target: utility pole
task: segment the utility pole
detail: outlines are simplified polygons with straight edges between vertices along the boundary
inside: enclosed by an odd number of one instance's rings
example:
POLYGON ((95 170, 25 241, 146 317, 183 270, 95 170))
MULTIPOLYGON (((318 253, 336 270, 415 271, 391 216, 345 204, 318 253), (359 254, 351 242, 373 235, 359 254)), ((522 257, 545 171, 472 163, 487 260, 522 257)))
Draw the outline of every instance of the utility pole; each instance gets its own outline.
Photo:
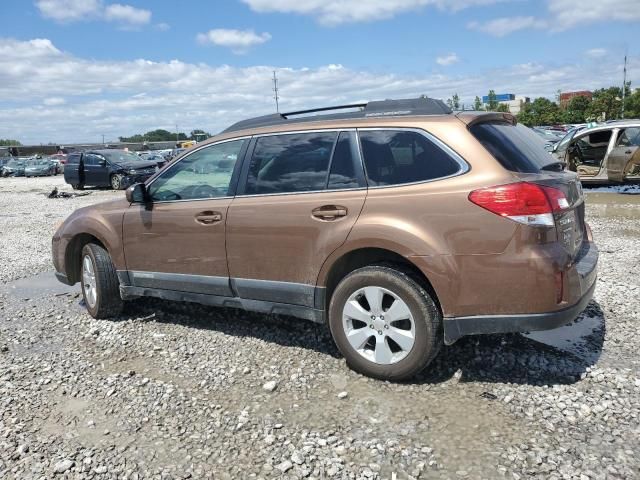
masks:
POLYGON ((627 63, 627 51, 625 51, 624 61, 623 78, 622 97, 621 118, 624 119, 625 111, 625 95, 626 85, 627 63))
POLYGON ((178 125, 176 122, 176 145, 177 145, 179 141, 178 125))
POLYGON ((273 83, 274 87, 273 89, 274 93, 274 97, 276 105, 276 110, 278 114, 279 112, 279 102, 278 85, 278 81, 275 69, 273 72, 273 83))
POLYGON ((105 144, 105 136, 106 135, 102 134, 102 143, 104 147, 105 144))

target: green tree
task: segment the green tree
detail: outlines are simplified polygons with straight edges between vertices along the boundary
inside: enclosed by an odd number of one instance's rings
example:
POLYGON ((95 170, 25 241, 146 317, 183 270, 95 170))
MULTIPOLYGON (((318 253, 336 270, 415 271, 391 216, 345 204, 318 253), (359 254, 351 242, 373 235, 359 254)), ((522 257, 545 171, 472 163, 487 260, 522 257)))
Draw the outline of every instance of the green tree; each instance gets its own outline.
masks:
POLYGON ((200 141, 211 137, 210 133, 200 129, 195 129, 190 132, 189 139, 192 140, 196 140, 200 141))
POLYGON ((496 111, 498 107, 498 104, 497 97, 494 90, 490 90, 488 94, 487 112, 488 111, 496 111))
POLYGON ((544 97, 538 97, 533 102, 524 104, 522 109, 517 116, 518 121, 528 126, 549 125, 561 123, 562 119, 562 113, 557 104, 544 97))
POLYGON ((0 146, 19 146, 23 145, 19 141, 11 139, 0 139, 0 146))
POLYGON ((155 129, 157 130, 150 131, 143 134, 137 134, 130 137, 119 137, 120 142, 142 142, 147 141, 149 142, 166 141, 187 140, 188 138, 186 134, 181 132, 177 134, 163 129, 155 129))
MULTIPOLYGON (((607 88, 602 88, 593 92, 593 97, 591 103, 587 112, 588 118, 601 121, 620 118, 622 108, 622 89, 619 87, 611 87, 607 88)), ((627 84, 625 94, 630 94, 629 88, 627 84)))
POLYGON ((508 113, 510 112, 509 107, 507 104, 503 103, 499 103, 496 108, 495 111, 500 112, 504 112, 508 113))
POLYGON ((482 102, 479 96, 476 96, 474 100, 474 110, 477 111, 483 110, 482 106, 482 102))
POLYGON ((625 118, 629 118, 640 119, 640 89, 637 89, 630 94, 625 96, 625 118))
POLYGON ((562 113, 562 118, 565 123, 583 123, 587 121, 587 113, 590 107, 591 101, 588 97, 582 96, 576 96, 571 99, 568 104, 566 110, 562 113))

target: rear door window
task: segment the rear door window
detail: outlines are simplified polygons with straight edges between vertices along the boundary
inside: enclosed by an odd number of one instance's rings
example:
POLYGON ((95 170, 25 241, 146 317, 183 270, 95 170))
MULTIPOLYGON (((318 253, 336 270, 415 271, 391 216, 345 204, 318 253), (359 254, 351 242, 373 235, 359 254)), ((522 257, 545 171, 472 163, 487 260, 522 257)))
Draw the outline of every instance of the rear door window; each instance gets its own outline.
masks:
POLYGON ((331 165, 327 189, 336 189, 355 188, 360 187, 356 171, 356 165, 357 153, 353 148, 357 148, 353 132, 341 132, 336 144, 331 162, 331 165))
POLYGON ((640 127, 632 127, 630 128, 626 128, 620 135, 618 142, 618 146, 640 146, 640 127))
POLYGON ((469 130, 473 135, 493 156, 503 167, 510 171, 526 173, 537 173, 545 166, 556 161, 544 148, 544 142, 529 128, 521 124, 513 125, 510 122, 485 122, 472 125, 469 130))
POLYGON ((337 139, 337 132, 316 132, 306 133, 275 135, 266 136, 257 138, 250 164, 245 194, 265 194, 299 192, 324 190, 326 186, 331 156, 337 139))
POLYGON ((454 175, 462 170, 462 165, 452 158, 451 154, 421 133, 402 130, 363 130, 359 133, 368 184, 372 186, 378 186, 397 185, 437 179, 454 175))

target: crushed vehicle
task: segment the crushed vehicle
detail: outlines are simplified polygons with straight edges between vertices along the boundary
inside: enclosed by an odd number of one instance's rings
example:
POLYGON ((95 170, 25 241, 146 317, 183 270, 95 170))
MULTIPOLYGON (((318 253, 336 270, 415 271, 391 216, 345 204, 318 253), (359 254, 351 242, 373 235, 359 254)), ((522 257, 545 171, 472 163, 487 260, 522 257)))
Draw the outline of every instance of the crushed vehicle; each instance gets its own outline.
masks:
POLYGON ((453 112, 440 100, 424 98, 385 101, 264 116, 241 121, 188 151, 145 182, 128 187, 124 198, 75 210, 59 227, 52 238, 52 254, 58 280, 69 285, 80 282, 87 311, 95 318, 117 317, 127 300, 146 296, 294 316, 325 324, 351 369, 373 377, 392 380, 407 379, 428 366, 442 347, 468 335, 553 329, 573 321, 588 305, 596 285, 598 251, 585 218, 584 196, 576 174, 568 171, 545 150, 538 136, 507 113, 453 112))
POLYGON ((26 162, 24 172, 25 177, 44 176, 51 176, 57 174, 57 167, 55 163, 48 159, 44 158, 38 159, 33 159, 26 162))
POLYGON ((553 155, 560 161, 565 163, 567 169, 578 173, 581 181, 586 184, 596 184, 634 182, 640 181, 640 120, 623 120, 570 131, 553 149, 553 155))
POLYGON ((25 170, 26 160, 22 159, 11 159, 3 166, 0 172, 0 175, 4 177, 15 176, 25 176, 25 170))
POLYGON ((83 152, 75 152, 68 155, 64 171, 65 182, 69 184, 75 189, 82 189, 86 186, 103 187, 109 187, 115 190, 123 189, 137 182, 142 182, 157 172, 159 168, 156 161, 145 161, 136 154, 125 150, 109 149, 93 150, 83 152))

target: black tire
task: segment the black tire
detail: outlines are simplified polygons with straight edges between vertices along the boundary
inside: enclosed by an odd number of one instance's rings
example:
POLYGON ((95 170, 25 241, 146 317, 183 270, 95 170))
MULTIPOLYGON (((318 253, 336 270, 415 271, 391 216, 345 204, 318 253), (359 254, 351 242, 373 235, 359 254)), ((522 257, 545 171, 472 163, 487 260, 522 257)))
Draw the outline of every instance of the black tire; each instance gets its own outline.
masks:
POLYGON ((123 306, 123 301, 120 296, 119 287, 119 281, 117 276, 115 267, 112 262, 108 253, 103 247, 93 243, 89 243, 83 247, 81 255, 80 266, 80 274, 83 297, 87 310, 92 317, 99 319, 114 317, 121 313, 123 306), (88 301, 83 272, 83 265, 84 259, 88 256, 91 260, 95 276, 96 292, 97 292, 95 304, 93 305, 88 301))
POLYGON ((118 174, 112 174, 110 178, 110 185, 113 190, 121 190, 122 188, 122 179, 123 179, 122 175, 118 174))
POLYGON ((73 184, 71 185, 73 190, 82 190, 84 189, 84 185, 82 184, 73 184))
POLYGON ((442 316, 432 297, 413 275, 410 271, 405 271, 398 267, 382 266, 378 265, 361 268, 352 272, 340 281, 332 295, 329 307, 329 326, 336 345, 345 358, 348 366, 359 373, 372 377, 385 380, 398 381, 411 378, 424 369, 437 355, 443 343, 442 316), (352 294, 360 289, 369 286, 381 287, 395 293, 406 304, 414 319, 415 329, 415 338, 413 346, 405 357, 395 363, 387 364, 379 364, 365 358, 349 343, 343 324, 342 314, 344 306, 352 294))

